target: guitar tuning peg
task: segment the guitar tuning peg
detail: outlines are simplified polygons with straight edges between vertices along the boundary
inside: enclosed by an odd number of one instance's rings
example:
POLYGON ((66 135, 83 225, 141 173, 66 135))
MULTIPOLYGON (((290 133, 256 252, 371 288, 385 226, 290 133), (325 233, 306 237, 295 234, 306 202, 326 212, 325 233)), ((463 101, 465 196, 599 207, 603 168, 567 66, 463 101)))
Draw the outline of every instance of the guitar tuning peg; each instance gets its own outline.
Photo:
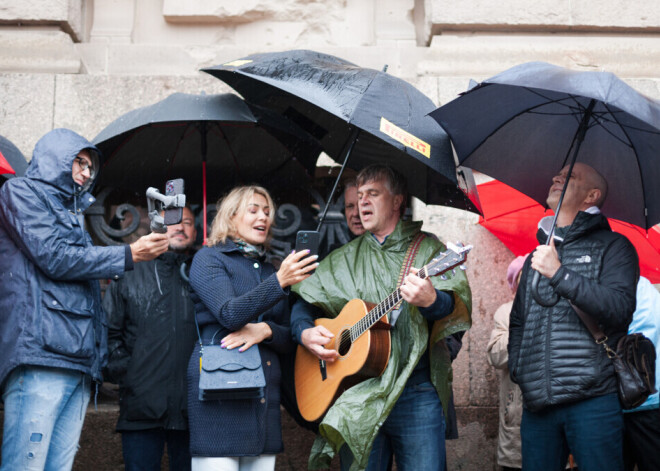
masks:
POLYGON ((459 269, 463 271, 467 270, 466 269, 466 266, 462 264, 462 265, 459 266, 459 269))
POLYGON ((447 276, 443 274, 443 275, 440 276, 441 280, 445 281, 449 278, 447 276))

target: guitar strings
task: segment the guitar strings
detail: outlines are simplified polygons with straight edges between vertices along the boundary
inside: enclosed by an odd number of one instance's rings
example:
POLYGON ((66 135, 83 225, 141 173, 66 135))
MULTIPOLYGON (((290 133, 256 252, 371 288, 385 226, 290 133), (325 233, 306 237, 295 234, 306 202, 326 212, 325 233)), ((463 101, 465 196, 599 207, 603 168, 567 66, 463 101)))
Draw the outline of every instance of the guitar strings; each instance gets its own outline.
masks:
MULTIPOLYGON (((387 297, 387 298, 377 305, 355 324, 349 329, 351 342, 353 342, 389 312, 402 300, 400 288, 398 288, 387 297)), ((423 279, 427 278, 426 265, 418 272, 418 276, 423 279)))

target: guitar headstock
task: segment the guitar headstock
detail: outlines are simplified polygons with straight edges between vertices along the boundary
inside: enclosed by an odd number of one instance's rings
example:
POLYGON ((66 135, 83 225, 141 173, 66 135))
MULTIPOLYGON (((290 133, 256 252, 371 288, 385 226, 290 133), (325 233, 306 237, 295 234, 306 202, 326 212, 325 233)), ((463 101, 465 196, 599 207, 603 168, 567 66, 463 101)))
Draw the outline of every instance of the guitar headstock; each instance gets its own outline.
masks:
POLYGON ((435 276, 446 272, 464 263, 467 258, 467 253, 474 247, 470 245, 465 246, 461 244, 456 244, 448 243, 446 251, 440 254, 424 267, 427 275, 430 276, 435 276))

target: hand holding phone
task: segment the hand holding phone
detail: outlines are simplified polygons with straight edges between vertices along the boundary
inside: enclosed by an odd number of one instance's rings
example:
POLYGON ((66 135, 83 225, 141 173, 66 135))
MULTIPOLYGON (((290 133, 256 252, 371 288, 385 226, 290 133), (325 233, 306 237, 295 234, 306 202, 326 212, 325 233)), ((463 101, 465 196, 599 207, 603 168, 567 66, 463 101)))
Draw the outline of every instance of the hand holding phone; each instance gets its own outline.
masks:
MULTIPOLYGON (((317 231, 298 231, 296 238, 295 251, 299 252, 303 250, 310 250, 309 255, 314 255, 318 256, 318 251, 320 243, 320 233, 317 231)), ((311 274, 315 273, 313 269, 310 273, 311 274)))
POLYGON ((297 236, 296 249, 283 260, 277 275, 280 286, 283 288, 293 285, 305 279, 310 276, 318 265, 318 257, 319 233, 315 231, 300 231, 297 236))

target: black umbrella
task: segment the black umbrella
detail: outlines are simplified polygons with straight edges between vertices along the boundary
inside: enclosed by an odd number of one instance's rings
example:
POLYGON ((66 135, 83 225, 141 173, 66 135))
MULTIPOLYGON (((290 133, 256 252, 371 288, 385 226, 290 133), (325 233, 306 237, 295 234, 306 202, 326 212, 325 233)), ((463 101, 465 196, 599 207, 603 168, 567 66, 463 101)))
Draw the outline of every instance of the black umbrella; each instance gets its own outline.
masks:
POLYGON ((205 218, 207 197, 214 199, 236 184, 257 182, 266 185, 284 185, 295 186, 307 181, 313 173, 320 148, 318 143, 295 125, 271 111, 249 106, 234 94, 198 95, 175 93, 157 103, 128 112, 107 126, 93 141, 103 153, 104 159, 98 187, 109 186, 143 192, 149 185, 161 189, 167 179, 184 178, 186 185, 185 191, 189 201, 203 201, 205 218))
MULTIPOLYGON (((660 221, 660 128, 660 104, 640 94, 609 72, 579 72, 540 62, 531 62, 514 67, 481 83, 458 98, 434 111, 430 114, 450 135, 461 164, 489 175, 519 190, 544 205, 551 180, 564 166, 569 165, 569 176, 576 159, 596 169, 608 181, 608 196, 602 210, 609 217, 626 221, 647 229, 660 221)), ((558 213, 568 181, 567 177, 556 213, 558 213)))
POLYGON ((296 50, 276 53, 254 54, 241 59, 203 70, 229 84, 249 102, 274 110, 292 120, 320 141, 325 151, 338 162, 347 161, 347 166, 358 170, 372 163, 387 164, 397 169, 408 179, 411 194, 430 204, 441 204, 467 209, 475 210, 470 201, 457 186, 456 169, 449 139, 426 114, 436 108, 432 101, 409 83, 380 71, 360 67, 334 56, 306 50, 296 50))
POLYGON ((10 141, 2 136, 0 136, 0 160, 4 158, 4 162, 0 161, 0 171, 4 172, 6 171, 9 173, 2 173, 0 176, 5 179, 12 178, 15 176, 23 176, 29 164, 19 149, 10 141))

